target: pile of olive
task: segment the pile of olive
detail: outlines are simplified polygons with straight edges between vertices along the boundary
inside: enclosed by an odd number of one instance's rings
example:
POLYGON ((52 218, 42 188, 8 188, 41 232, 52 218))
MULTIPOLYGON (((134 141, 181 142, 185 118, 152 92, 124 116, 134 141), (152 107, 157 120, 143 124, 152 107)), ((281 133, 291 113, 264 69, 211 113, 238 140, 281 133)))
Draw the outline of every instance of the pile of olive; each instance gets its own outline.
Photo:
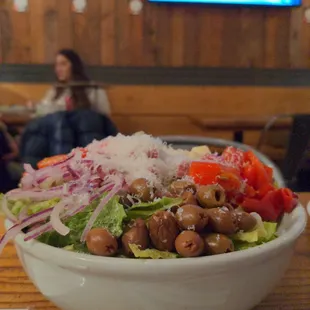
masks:
MULTIPOLYGON (((163 211, 159 211, 154 214, 146 221, 139 219, 129 224, 126 228, 120 240, 118 240, 110 234, 107 230, 98 228, 90 231, 87 236, 86 242, 88 249, 92 254, 104 256, 112 256, 120 252, 129 257, 133 256, 129 245, 132 244, 138 245, 141 250, 149 248, 154 248, 161 251, 176 252, 183 257, 195 257, 203 255, 212 255, 225 253, 234 251, 234 246, 232 241, 229 236, 239 231, 250 231, 254 229, 257 224, 255 218, 249 214, 239 209, 235 209, 226 203, 226 197, 225 192, 220 186, 216 185, 201 186, 197 187, 192 183, 187 181, 177 180, 170 185, 169 191, 172 196, 183 198, 183 203, 179 206, 171 210, 163 211)), ((150 201, 153 190, 148 187, 145 179, 138 179, 130 186, 129 191, 142 201, 150 201)))

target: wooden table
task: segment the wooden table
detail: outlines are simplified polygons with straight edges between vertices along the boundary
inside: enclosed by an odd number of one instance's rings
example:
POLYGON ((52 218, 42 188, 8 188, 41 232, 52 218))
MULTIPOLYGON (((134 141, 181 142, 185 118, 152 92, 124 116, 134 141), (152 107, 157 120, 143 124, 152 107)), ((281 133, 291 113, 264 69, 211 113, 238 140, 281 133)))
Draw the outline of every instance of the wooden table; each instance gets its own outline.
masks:
POLYGON ((33 114, 27 113, 29 112, 19 113, 1 113, 0 111, 0 120, 7 124, 7 125, 14 126, 24 126, 28 124, 33 118, 33 114))
MULTIPOLYGON (((247 130, 262 130, 271 118, 270 116, 242 116, 220 117, 209 117, 203 116, 201 117, 191 117, 191 121, 196 125, 202 129, 205 130, 233 131, 234 135, 234 141, 243 143, 243 132, 247 130)), ((291 118, 286 118, 277 120, 272 127, 272 129, 278 129, 276 130, 285 129, 290 129, 292 122, 291 118)))
MULTIPOLYGON (((306 232, 300 238, 296 247, 295 255, 292 260, 290 268, 287 272, 281 283, 267 299, 259 306, 252 310, 310 310, 310 223, 309 221, 306 232)), ((36 310, 58 310, 54 306, 41 295, 32 284, 24 272, 17 257, 13 245, 9 244, 5 249, 0 258, 0 309, 6 308, 10 309, 13 308, 17 309, 29 307, 36 310)), ((310 193, 305 193, 300 195, 301 200, 304 205, 310 200, 310 193)), ((0 234, 3 233, 3 217, 0 217, 0 234)))

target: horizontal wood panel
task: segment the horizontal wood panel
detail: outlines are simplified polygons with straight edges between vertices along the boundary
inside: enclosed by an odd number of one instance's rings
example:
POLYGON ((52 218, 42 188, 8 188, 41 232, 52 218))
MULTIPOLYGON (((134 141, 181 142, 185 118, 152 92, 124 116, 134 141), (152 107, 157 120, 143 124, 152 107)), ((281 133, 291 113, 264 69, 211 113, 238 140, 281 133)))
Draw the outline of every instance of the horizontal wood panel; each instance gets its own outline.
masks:
POLYGON ((276 88, 254 87, 203 87, 185 86, 181 87, 175 86, 111 86, 108 90, 109 97, 112 103, 113 113, 118 114, 132 114, 183 115, 191 114, 194 115, 199 115, 203 114, 211 117, 215 115, 271 115, 281 113, 306 113, 310 112, 310 92, 308 88, 276 88))
POLYGON ((84 13, 73 13, 71 6, 72 0, 30 0, 28 11, 24 13, 18 13, 13 10, 12 1, 4 0, 0 8, 0 47, 1 63, 51 63, 57 50, 66 47, 75 48, 88 64, 120 66, 163 66, 184 67, 188 66, 201 67, 232 67, 287 68, 298 67, 309 68, 310 35, 309 24, 303 22, 303 10, 308 6, 306 0, 301 8, 279 8, 211 6, 195 4, 191 5, 177 4, 156 4, 145 0, 143 9, 139 16, 131 14, 128 6, 130 0, 90 0, 84 13))
MULTIPOLYGON (((310 113, 310 92, 308 88, 277 88, 255 87, 208 87, 188 86, 184 87, 170 86, 142 86, 108 85, 107 92, 112 108, 112 116, 117 126, 122 133, 129 134, 139 131, 143 131, 155 135, 169 135, 167 134, 209 136, 227 139, 233 139, 232 131, 203 130, 193 121, 194 117, 218 117, 241 116, 245 117, 258 115, 269 116, 279 113, 310 113)), ((1 83, 0 88, 0 105, 24 105, 28 99, 38 103, 49 88, 49 84, 19 84, 1 83)), ((288 132, 281 131, 280 133, 274 133, 267 138, 268 143, 279 146, 281 150, 275 150, 276 154, 271 156, 275 158, 283 157, 283 146, 287 144, 288 132)), ((255 146, 261 133, 257 130, 245 131, 244 142, 255 146)), ((267 154, 271 154, 269 149, 267 154)))
MULTIPOLYGON (((200 116, 204 115, 212 117, 217 116, 242 115, 246 116, 251 115, 272 115, 280 113, 310 113, 310 88, 305 88, 257 87, 220 87, 198 86, 160 86, 108 85, 107 90, 108 96, 112 106, 112 112, 116 115, 145 115, 186 116, 193 115, 200 116)), ((1 104, 24 104, 26 100, 30 100, 39 101, 44 95, 50 86, 46 84, 20 84, 0 83, 1 95, 1 104)))

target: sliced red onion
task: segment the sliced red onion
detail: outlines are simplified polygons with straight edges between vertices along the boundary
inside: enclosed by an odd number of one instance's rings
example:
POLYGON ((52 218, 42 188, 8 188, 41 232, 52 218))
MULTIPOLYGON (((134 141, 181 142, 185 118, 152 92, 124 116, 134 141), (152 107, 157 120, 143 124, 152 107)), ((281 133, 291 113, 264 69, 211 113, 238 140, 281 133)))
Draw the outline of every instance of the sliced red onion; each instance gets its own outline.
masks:
POLYGON ((34 224, 38 222, 46 220, 46 219, 51 213, 53 209, 54 208, 49 208, 31 216, 25 219, 20 223, 18 223, 11 227, 3 236, 0 241, 0 254, 8 242, 16 237, 22 230, 30 225, 34 224))
POLYGON ((92 164, 95 162, 92 160, 86 159, 82 159, 81 162, 83 164, 92 164))
POLYGON ((38 238, 38 237, 44 233, 48 232, 54 229, 49 221, 48 223, 46 223, 41 226, 35 228, 29 231, 25 236, 24 241, 27 241, 38 238))
POLYGON ((37 179, 37 182, 39 185, 48 179, 48 176, 44 175, 46 176, 41 176, 41 177, 37 179))
POLYGON ((34 176, 30 174, 26 174, 28 175, 23 176, 21 180, 21 184, 22 188, 27 190, 28 189, 34 188, 33 187, 34 176))
POLYGON ((50 200, 50 199, 62 197, 63 193, 63 191, 61 187, 60 189, 56 190, 36 190, 34 191, 28 190, 17 192, 11 192, 7 194, 7 198, 8 197, 15 200, 20 199, 30 199, 34 201, 37 201, 50 200))
MULTIPOLYGON (((49 167, 55 167, 62 166, 64 164, 68 163, 74 156, 74 154, 70 154, 72 155, 68 155, 67 158, 62 161, 56 163, 49 167)), ((45 169, 44 167, 43 169, 45 169)))
POLYGON ((64 225, 60 219, 60 216, 63 211, 68 203, 68 200, 67 200, 59 202, 56 206, 55 205, 51 214, 51 222, 52 226, 54 229, 56 231, 61 235, 65 236, 66 235, 70 232, 70 229, 66 226, 64 225))
POLYGON ((95 221, 102 210, 105 206, 110 200, 112 198, 121 190, 122 186, 121 184, 117 184, 119 185, 115 185, 111 191, 103 198, 94 211, 82 234, 80 241, 83 242, 85 241, 86 237, 87 234, 92 227, 95 221))
POLYGON ((29 164, 24 164, 24 168, 25 172, 26 172, 32 175, 33 174, 35 173, 35 169, 33 169, 33 167, 29 164))
POLYGON ((2 209, 8 219, 12 221, 14 224, 17 220, 16 216, 11 212, 11 211, 8 207, 8 203, 7 198, 8 197, 4 196, 2 202, 2 209))
POLYGON ((80 175, 76 172, 78 171, 73 170, 70 165, 67 165, 67 168, 69 172, 72 176, 72 177, 76 179, 80 178, 80 175))

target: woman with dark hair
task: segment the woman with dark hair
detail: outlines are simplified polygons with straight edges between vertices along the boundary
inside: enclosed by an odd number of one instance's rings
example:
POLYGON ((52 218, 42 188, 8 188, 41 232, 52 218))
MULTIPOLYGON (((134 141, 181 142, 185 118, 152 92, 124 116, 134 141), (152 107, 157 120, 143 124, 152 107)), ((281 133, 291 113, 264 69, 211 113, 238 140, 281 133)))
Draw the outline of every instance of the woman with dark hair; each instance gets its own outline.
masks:
POLYGON ((52 113, 59 111, 68 111, 80 109, 90 109, 101 114, 110 115, 110 105, 106 94, 104 90, 98 87, 91 85, 90 81, 85 72, 84 65, 79 55, 74 51, 70 49, 63 49, 58 52, 55 62, 55 72, 57 80, 57 84, 50 90, 48 92, 42 101, 37 107, 38 114, 42 115, 52 113))

